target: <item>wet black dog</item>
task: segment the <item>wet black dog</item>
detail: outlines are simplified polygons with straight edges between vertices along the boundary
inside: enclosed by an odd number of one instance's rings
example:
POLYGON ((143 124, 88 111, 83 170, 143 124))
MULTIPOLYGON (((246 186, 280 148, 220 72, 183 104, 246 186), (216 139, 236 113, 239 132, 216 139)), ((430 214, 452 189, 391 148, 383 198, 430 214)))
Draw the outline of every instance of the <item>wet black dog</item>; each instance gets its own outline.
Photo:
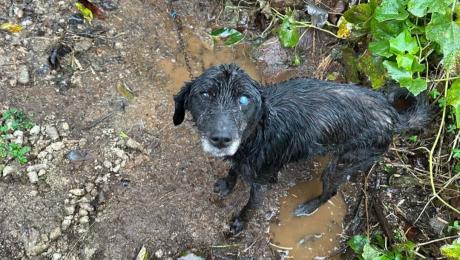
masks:
POLYGON ((183 123, 186 109, 190 111, 202 138, 203 149, 212 155, 231 160, 232 166, 227 176, 215 183, 214 191, 223 196, 228 195, 234 188, 238 175, 251 185, 250 198, 240 214, 232 221, 231 232, 238 233, 247 219, 247 210, 260 204, 263 185, 274 180, 277 173, 286 163, 302 159, 310 159, 318 155, 330 155, 331 159, 322 176, 323 192, 319 197, 299 205, 294 215, 302 216, 311 214, 322 204, 335 195, 340 184, 359 171, 368 169, 388 148, 395 133, 399 133, 412 129, 421 129, 428 121, 429 108, 423 99, 414 99, 414 105, 404 112, 398 113, 383 93, 356 86, 303 78, 294 79, 270 86, 262 87, 236 65, 220 65, 208 69, 201 76, 186 84, 174 98, 175 102, 174 125, 183 123), (336 170, 337 164, 347 164, 341 171, 336 170))

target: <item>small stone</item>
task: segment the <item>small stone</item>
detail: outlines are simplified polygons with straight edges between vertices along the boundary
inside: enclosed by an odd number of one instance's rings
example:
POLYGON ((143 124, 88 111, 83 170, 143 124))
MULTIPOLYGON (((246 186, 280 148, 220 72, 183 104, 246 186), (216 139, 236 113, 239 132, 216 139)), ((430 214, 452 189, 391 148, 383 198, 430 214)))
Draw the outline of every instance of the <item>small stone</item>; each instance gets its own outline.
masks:
POLYGON ((78 88, 82 87, 82 79, 81 75, 80 75, 76 73, 73 75, 72 76, 70 80, 71 85, 75 87, 76 88, 78 88))
POLYGON ((163 254, 163 253, 162 249, 160 249, 155 252, 155 256, 158 258, 162 258, 163 254))
POLYGON ((142 145, 138 142, 131 138, 130 138, 126 141, 126 145, 127 147, 132 149, 135 150, 143 151, 144 149, 142 145))
POLYGON ((30 253, 31 256, 36 256, 42 253, 49 248, 49 244, 42 242, 38 243, 38 244, 31 248, 30 253))
POLYGON ((17 169, 13 166, 8 166, 10 165, 6 166, 5 166, 2 172, 3 176, 4 177, 8 175, 17 171, 17 169))
POLYGON ((62 254, 58 253, 53 253, 51 260, 60 260, 62 256, 62 254))
POLYGON ((65 207, 64 206, 64 210, 67 215, 73 215, 75 211, 75 205, 70 205, 65 207))
POLYGON ((34 125, 29 131, 30 135, 37 135, 39 134, 41 129, 40 130, 40 126, 36 125, 34 125))
POLYGON ((77 201, 80 203, 89 203, 91 200, 89 196, 85 196, 83 197, 79 200, 77 201))
POLYGON ((34 197, 35 196, 39 195, 38 194, 38 191, 37 190, 33 190, 31 191, 30 191, 29 195, 34 197))
POLYGON ((28 67, 26 65, 23 65, 19 66, 18 78, 18 82, 22 84, 28 84, 30 80, 30 77, 28 67))
POLYGON ((64 219, 61 225, 62 230, 64 230, 64 231, 68 229, 70 226, 72 222, 71 223, 71 219, 64 219))
POLYGON ((59 227, 57 227, 51 231, 49 236, 51 240, 55 240, 61 236, 62 232, 61 233, 61 228, 59 227))
POLYGON ((83 189, 72 189, 69 191, 72 195, 79 196, 79 197, 85 195, 85 190, 83 189))
POLYGON ((92 46, 92 41, 90 39, 82 38, 81 40, 75 43, 74 48, 75 52, 84 52, 91 48, 92 46))
POLYGON ((46 174, 46 170, 42 169, 38 172, 38 176, 40 177, 45 175, 46 174))
POLYGON ((47 168, 47 165, 45 164, 34 164, 36 165, 32 165, 28 167, 27 168, 27 172, 31 172, 34 171, 36 172, 47 168))
POLYGON ((123 44, 120 42, 115 42, 114 47, 116 49, 123 49, 123 44))
POLYGON ((46 134, 53 140, 58 140, 59 138, 59 134, 56 128, 57 127, 52 126, 48 126, 47 128, 46 126, 46 134))
POLYGON ((63 142, 57 142, 53 143, 50 145, 52 150, 57 151, 62 150, 65 146, 63 142))
POLYGON ((117 157, 118 157, 123 160, 126 159, 127 156, 124 151, 118 148, 113 148, 113 150, 117 157))
POLYGON ((112 168, 112 163, 111 162, 106 160, 106 161, 103 162, 104 167, 108 169, 112 168))
POLYGON ((27 173, 30 183, 34 184, 38 182, 38 177, 37 172, 33 171, 27 173))
POLYGON ((87 216, 83 216, 79 219, 79 223, 82 224, 90 223, 89 222, 89 217, 87 216))
POLYGON ((96 186, 92 183, 87 183, 85 186, 85 188, 86 192, 90 193, 94 188, 96 186))
POLYGON ((63 122, 65 123, 62 123, 62 130, 67 131, 71 128, 70 127, 68 123, 67 122, 63 122))
POLYGON ((24 135, 23 131, 18 130, 13 133, 14 138, 15 136, 16 138, 14 142, 17 144, 22 145, 24 142, 24 135))
POLYGON ((89 214, 87 210, 83 209, 80 209, 79 211, 79 215, 82 216, 87 216, 89 214))
POLYGON ((41 151, 37 156, 38 159, 43 159, 47 157, 48 153, 47 151, 41 151))
POLYGON ((81 209, 84 209, 90 212, 93 212, 94 210, 93 206, 92 206, 88 203, 80 203, 79 205, 81 209))

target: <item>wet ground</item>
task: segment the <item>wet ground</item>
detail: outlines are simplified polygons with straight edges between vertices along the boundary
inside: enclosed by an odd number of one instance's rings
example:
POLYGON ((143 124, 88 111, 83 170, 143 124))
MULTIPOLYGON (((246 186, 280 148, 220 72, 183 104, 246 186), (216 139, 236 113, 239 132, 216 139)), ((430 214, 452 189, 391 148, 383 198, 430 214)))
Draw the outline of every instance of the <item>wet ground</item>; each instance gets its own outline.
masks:
MULTIPOLYGON (((192 125, 189 121, 179 127, 174 127, 171 120, 173 111, 172 94, 177 92, 189 76, 166 1, 118 1, 118 9, 108 12, 105 20, 94 20, 91 29, 99 25, 107 31, 94 37, 71 36, 74 52, 63 61, 64 70, 41 72, 51 50, 67 33, 66 20, 76 11, 70 3, 38 3, 43 13, 30 16, 34 23, 17 35, 1 34, 0 58, 0 105, 21 108, 38 124, 57 124, 63 120, 71 126, 67 137, 61 136, 63 143, 81 143, 82 138, 87 141, 81 146, 92 154, 91 160, 75 163, 69 162, 64 155, 70 151, 70 145, 48 162, 56 169, 36 184, 31 184, 19 178, 2 178, 0 182, 0 259, 38 258, 87 259, 132 259, 143 245, 158 258, 175 258, 187 250, 213 258, 231 258, 250 256, 260 259, 273 259, 278 257, 278 248, 271 244, 293 248, 289 255, 299 259, 331 255, 337 247, 337 237, 342 228, 341 219, 345 212, 342 200, 337 196, 312 216, 304 218, 293 218, 290 213, 295 204, 306 200, 318 192, 319 182, 308 182, 287 190, 299 181, 311 179, 314 167, 304 164, 287 167, 280 175, 280 182, 272 187, 262 208, 256 213, 247 230, 233 238, 228 236, 228 221, 243 206, 248 193, 244 184, 239 182, 234 193, 224 200, 211 192, 214 182, 225 173, 229 165, 204 155, 192 125), (89 213, 89 224, 81 222, 82 212, 70 214, 65 208, 80 196, 69 194, 69 190, 86 188, 89 183, 95 183, 97 190, 98 206, 89 213), (116 172, 106 166, 106 161, 116 164, 117 160, 111 151, 118 146, 125 150, 126 163, 116 172), (141 144, 146 149, 138 152, 120 144, 120 133, 124 133, 141 144), (69 216, 72 220, 70 228, 62 229, 58 238, 50 238, 49 234, 69 216), (31 76, 28 83, 18 82, 19 65, 26 65, 31 76), (121 83, 133 91, 135 97, 129 101, 116 90, 121 83), (41 244, 46 245, 36 255, 33 251, 41 244), (55 14, 54 18, 47 17, 46 11, 55 14), (52 28, 55 23, 66 29, 52 28), (98 182, 97 176, 107 177, 98 182)), ((213 49, 207 34, 214 21, 207 19, 218 11, 212 2, 182 1, 174 6, 181 18, 184 26, 182 31, 193 75, 197 76, 206 68, 214 64, 233 62, 239 64, 254 78, 267 82, 288 78, 290 74, 272 75, 243 47, 213 49)), ((319 53, 316 58, 309 61, 309 66, 295 72, 291 76, 312 76, 321 61, 319 53)), ((1 10, 6 16, 19 21, 24 17, 10 11, 10 3, 3 0, 1 10)), ((14 4, 23 9, 23 4, 14 4)))

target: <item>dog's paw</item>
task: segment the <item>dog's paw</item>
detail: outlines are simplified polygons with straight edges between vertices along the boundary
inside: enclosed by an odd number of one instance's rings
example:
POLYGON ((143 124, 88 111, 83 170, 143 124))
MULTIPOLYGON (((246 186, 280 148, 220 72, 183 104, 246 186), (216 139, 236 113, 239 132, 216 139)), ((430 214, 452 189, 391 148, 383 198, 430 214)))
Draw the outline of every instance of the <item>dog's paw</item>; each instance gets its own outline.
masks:
POLYGON ((218 194, 223 197, 228 196, 232 191, 233 189, 234 188, 230 186, 225 178, 220 178, 214 185, 214 192, 218 194))
POLYGON ((235 217, 231 222, 230 227, 230 231, 233 236, 238 234, 239 233, 243 230, 245 226, 245 222, 239 217, 235 217))
POLYGON ((318 210, 320 205, 319 204, 316 200, 312 200, 302 204, 298 205, 294 212, 294 215, 299 217, 302 216, 309 216, 313 214, 318 210))

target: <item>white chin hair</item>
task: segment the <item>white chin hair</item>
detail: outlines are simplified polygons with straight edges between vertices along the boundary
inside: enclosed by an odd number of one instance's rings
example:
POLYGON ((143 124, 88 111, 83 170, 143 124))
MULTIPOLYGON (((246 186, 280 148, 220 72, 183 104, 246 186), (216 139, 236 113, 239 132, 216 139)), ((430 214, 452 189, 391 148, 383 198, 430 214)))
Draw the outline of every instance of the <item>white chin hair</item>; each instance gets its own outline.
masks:
POLYGON ((227 147, 221 149, 216 147, 211 144, 207 138, 203 137, 202 139, 202 143, 203 149, 205 152, 209 153, 214 156, 218 157, 231 156, 235 154, 239 147, 240 143, 240 139, 235 140, 227 147))

